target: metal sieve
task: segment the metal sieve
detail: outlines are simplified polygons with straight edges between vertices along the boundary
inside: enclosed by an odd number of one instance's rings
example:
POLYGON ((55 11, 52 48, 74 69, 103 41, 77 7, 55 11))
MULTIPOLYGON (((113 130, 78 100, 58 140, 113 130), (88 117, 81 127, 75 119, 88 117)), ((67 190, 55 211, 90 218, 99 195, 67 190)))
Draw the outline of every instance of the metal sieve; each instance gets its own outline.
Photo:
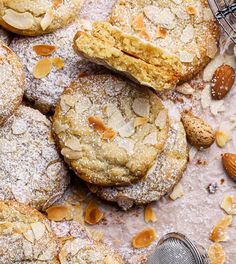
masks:
POLYGON ((162 238, 158 243, 157 247, 154 252, 150 255, 147 263, 150 264, 210 264, 206 250, 201 246, 194 242, 190 240, 185 236, 179 233, 169 233, 162 238))

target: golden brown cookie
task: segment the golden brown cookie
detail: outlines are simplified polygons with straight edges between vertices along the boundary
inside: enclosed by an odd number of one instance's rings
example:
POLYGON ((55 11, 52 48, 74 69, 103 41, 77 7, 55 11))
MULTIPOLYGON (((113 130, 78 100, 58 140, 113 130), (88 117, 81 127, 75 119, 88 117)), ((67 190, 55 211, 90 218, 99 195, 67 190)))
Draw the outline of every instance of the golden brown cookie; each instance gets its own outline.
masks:
POLYGON ((0 0, 0 25, 6 29, 15 33, 22 35, 34 36, 48 33, 56 30, 65 26, 74 20, 78 14, 78 12, 83 4, 83 0, 36 0, 38 1, 30 0, 0 0))
POLYGON ((0 41, 0 125, 2 125, 15 111, 19 106, 22 100, 24 92, 24 76, 22 66, 17 57, 10 48, 6 46, 3 42, 0 41))
POLYGON ((151 91, 144 87, 139 86, 121 78, 111 75, 96 75, 92 76, 79 78, 66 89, 57 105, 53 122, 53 129, 62 154, 66 161, 79 177, 90 183, 106 186, 121 185, 129 185, 140 180, 146 173, 158 155, 163 149, 167 137, 169 125, 168 114, 160 99, 151 91))
POLYGON ((57 256, 59 249, 59 242, 49 226, 49 221, 39 212, 25 205, 17 203, 18 202, 8 201, 4 202, 0 201, 0 220, 1 224, 0 233, 0 242, 1 246, 0 251, 0 263, 3 264, 22 263, 40 264, 54 264, 58 263, 57 256))
POLYGON ((129 209, 134 205, 140 205, 150 203, 159 200, 164 195, 170 192, 179 181, 186 167, 188 155, 187 148, 186 136, 184 128, 180 120, 174 120, 170 118, 170 128, 165 148, 152 167, 143 181, 126 187, 119 187, 101 188, 94 185, 88 185, 89 189, 103 199, 108 201, 117 202, 120 207, 125 210, 129 209))

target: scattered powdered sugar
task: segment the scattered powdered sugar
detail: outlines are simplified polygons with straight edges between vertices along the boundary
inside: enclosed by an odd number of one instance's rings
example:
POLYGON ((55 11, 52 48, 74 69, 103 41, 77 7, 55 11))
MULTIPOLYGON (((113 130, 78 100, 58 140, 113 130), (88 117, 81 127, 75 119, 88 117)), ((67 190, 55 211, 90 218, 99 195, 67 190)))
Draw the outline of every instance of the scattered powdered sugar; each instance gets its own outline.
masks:
POLYGON ((44 209, 62 196, 69 182, 69 177, 68 172, 56 149, 55 143, 50 138, 50 121, 38 111, 24 106, 21 106, 17 111, 0 129, 0 177, 1 181, 0 186, 0 200, 13 199, 32 206, 38 209, 44 209))

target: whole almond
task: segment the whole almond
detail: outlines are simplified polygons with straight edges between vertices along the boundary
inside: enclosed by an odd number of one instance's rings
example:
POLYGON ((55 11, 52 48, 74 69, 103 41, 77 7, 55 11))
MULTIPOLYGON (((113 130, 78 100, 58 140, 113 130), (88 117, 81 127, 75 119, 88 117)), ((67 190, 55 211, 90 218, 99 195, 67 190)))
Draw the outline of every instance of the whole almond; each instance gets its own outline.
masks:
POLYGON ((231 66, 224 64, 219 67, 218 67, 213 76, 211 90, 212 98, 216 100, 220 100, 224 98, 233 86, 235 79, 235 73, 234 69, 231 66))
POLYGON ((229 153, 225 153, 222 157, 222 159, 223 165, 228 175, 235 181, 236 181, 236 154, 229 153))
POLYGON ((198 148, 207 148, 211 146, 214 143, 215 139, 215 133, 211 126, 206 122, 200 118, 195 116, 190 113, 183 113, 182 116, 182 122, 184 126, 186 132, 187 138, 190 144, 198 148))

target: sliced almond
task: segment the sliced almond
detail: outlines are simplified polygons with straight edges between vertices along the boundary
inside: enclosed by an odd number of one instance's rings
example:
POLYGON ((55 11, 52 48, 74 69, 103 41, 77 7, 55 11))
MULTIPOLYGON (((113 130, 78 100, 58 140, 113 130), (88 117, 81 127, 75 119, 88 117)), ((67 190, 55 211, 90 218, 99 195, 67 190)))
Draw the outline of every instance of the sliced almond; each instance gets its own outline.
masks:
POLYGON ((184 62, 189 63, 193 61, 194 60, 194 56, 193 54, 186 51, 180 51, 179 56, 181 62, 184 62))
POLYGON ((40 222, 34 222, 36 223, 32 223, 31 226, 33 232, 36 240, 40 240, 43 237, 46 230, 46 228, 44 224, 40 222))
POLYGON ((76 160, 81 158, 82 157, 82 153, 77 151, 74 151, 69 148, 64 148, 61 150, 61 154, 66 158, 72 160, 76 160))
POLYGON ((85 212, 85 222, 91 225, 95 225, 96 224, 102 219, 104 214, 103 213, 98 207, 98 205, 93 201, 91 201, 88 205, 85 212))
POLYGON ((131 121, 127 123, 121 127, 117 130, 119 132, 120 136, 124 138, 128 138, 132 136, 135 133, 134 122, 132 119, 131 121))
POLYGON ((40 26, 41 24, 41 27, 43 30, 44 31, 50 26, 55 16, 55 11, 52 9, 48 9, 45 15, 41 21, 40 26))
POLYGON ((192 41, 194 37, 194 29, 192 25, 190 24, 188 25, 187 25, 185 29, 183 31, 181 35, 181 36, 180 40, 184 43, 188 43, 192 41))
POLYGON ((82 149, 80 141, 77 137, 73 136, 69 138, 65 141, 65 146, 75 151, 81 151, 82 149))
POLYGON ((177 92, 182 94, 185 95, 193 95, 194 91, 195 91, 189 83, 184 83, 184 84, 177 86, 176 89, 177 92))
POLYGON ((48 219, 54 221, 71 220, 72 218, 70 208, 64 205, 56 205, 47 209, 46 211, 48 219))
POLYGON ((141 126, 145 124, 147 124, 148 120, 147 118, 141 117, 137 117, 136 119, 135 117, 134 126, 135 128, 141 126))
POLYGON ((11 9, 7 9, 5 12, 4 16, 2 18, 7 24, 17 29, 24 30, 30 29, 33 26, 34 22, 34 18, 32 14, 28 12, 23 13, 19 13, 11 9))
POLYGON ((64 0, 54 0, 53 5, 54 8, 58 8, 59 6, 63 1, 64 0))
MULTIPOLYGON (((102 231, 96 230, 90 230, 90 232, 92 236, 92 238, 96 241, 102 241, 104 236, 104 233, 102 231)), ((109 264, 109 262, 107 263, 108 264, 109 264)), ((110 263, 111 264, 112 264, 112 262, 110 263)))
POLYGON ((34 243, 35 238, 34 234, 32 230, 29 230, 23 233, 24 236, 29 242, 34 243))
POLYGON ((178 183, 173 190, 169 197, 173 200, 177 200, 177 199, 182 197, 183 195, 184 197, 184 193, 182 185, 179 183, 178 183))
POLYGON ((226 132, 222 131, 217 131, 216 134, 216 142, 219 147, 223 148, 230 139, 230 135, 226 132))
POLYGON ((54 57, 56 58, 52 58, 52 62, 54 66, 55 66, 57 70, 59 70, 63 68, 65 63, 63 59, 59 57, 54 57))
POLYGON ((153 132, 151 133, 144 138, 143 143, 143 144, 147 145, 151 145, 155 146, 158 142, 157 141, 157 132, 153 132))
POLYGON ((139 116, 147 118, 149 117, 150 109, 150 104, 148 99, 142 98, 136 98, 133 103, 132 108, 136 115, 137 114, 139 116))
POLYGON ((156 37, 159 38, 166 38, 167 34, 167 30, 163 27, 159 26, 157 26, 156 31, 156 37))
POLYGON ((117 137, 115 140, 119 147, 125 149, 129 155, 133 155, 134 151, 135 143, 133 140, 129 139, 121 138, 122 137, 117 137))
POLYGON ((41 79, 46 77, 51 71, 52 67, 52 63, 50 59, 46 58, 44 59, 43 59, 37 62, 37 63, 34 68, 34 72, 33 73, 35 78, 37 79, 41 79))
POLYGON ((225 196, 221 204, 221 207, 227 214, 232 215, 236 215, 236 198, 232 195, 228 195, 226 196, 225 196))
POLYGON ((168 115, 166 110, 161 110, 158 114, 155 121, 155 125, 161 130, 164 129, 167 124, 167 121, 168 115))
POLYGON ((208 255, 210 259, 210 263, 213 264, 224 264, 225 262, 225 253, 222 247, 219 243, 215 243, 211 245, 208 251, 208 255))
POLYGON ((144 218, 146 223, 152 222, 156 222, 157 220, 156 214, 155 213, 150 205, 148 205, 145 207, 144 218))
POLYGON ((124 118, 119 110, 117 109, 111 116, 108 121, 108 127, 110 127, 114 129, 116 131, 118 131, 119 128, 123 127, 126 123, 124 118))
POLYGON ((218 242, 225 241, 226 237, 226 230, 229 225, 231 225, 232 221, 232 217, 231 215, 227 215, 222 218, 213 229, 210 235, 209 239, 213 241, 214 242, 218 242))
POLYGON ((98 116, 90 116, 89 118, 88 116, 88 121, 89 125, 93 127, 96 131, 100 132, 104 132, 106 129, 106 127, 103 120, 98 116))
POLYGON ((145 30, 140 31, 139 34, 140 37, 148 41, 152 40, 151 39, 151 37, 149 33, 144 29, 145 30))
POLYGON ((148 247, 154 240, 155 242, 156 237, 156 233, 154 229, 152 228, 149 228, 145 229, 133 237, 132 242, 132 246, 137 249, 142 248, 148 247))
POLYGON ((112 140, 116 137, 117 133, 111 128, 107 128, 103 133, 102 135, 102 139, 111 141, 112 140))
POLYGON ((145 30, 144 17, 143 13, 138 14, 135 18, 134 18, 132 22, 132 26, 135 31, 142 31, 144 28, 145 30))
POLYGON ((195 15, 196 13, 197 12, 195 7, 193 6, 187 6, 186 10, 189 15, 195 15))
POLYGON ((33 49, 37 55, 42 56, 48 56, 52 54, 56 49, 56 46, 43 44, 41 45, 35 45, 34 44, 33 49))
POLYGON ((75 106, 75 110, 77 114, 80 114, 84 112, 89 109, 92 105, 92 104, 89 98, 81 98, 77 104, 75 106))

